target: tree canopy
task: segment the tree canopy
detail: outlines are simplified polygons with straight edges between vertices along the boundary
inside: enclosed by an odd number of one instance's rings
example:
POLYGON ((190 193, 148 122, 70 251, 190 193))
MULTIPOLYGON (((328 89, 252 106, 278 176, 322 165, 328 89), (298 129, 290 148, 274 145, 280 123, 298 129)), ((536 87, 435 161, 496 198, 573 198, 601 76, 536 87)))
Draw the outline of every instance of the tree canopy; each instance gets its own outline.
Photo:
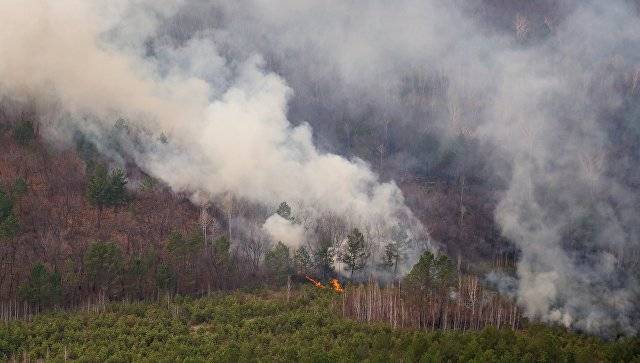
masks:
POLYGON ((13 136, 17 143, 21 145, 25 145, 32 141, 35 137, 35 129, 32 121, 28 120, 23 120, 18 122, 14 125, 13 136))
POLYGON ((265 265, 267 272, 278 286, 282 284, 286 281, 286 277, 292 273, 292 266, 289 248, 281 242, 278 242, 271 250, 266 253, 265 258, 265 265))
POLYGON ((287 202, 282 202, 279 206, 276 212, 279 215, 283 218, 288 220, 293 221, 294 219, 292 215, 292 211, 290 207, 287 202))
POLYGON ((85 266, 90 279, 96 287, 100 288, 102 291, 106 291, 114 285, 116 279, 120 277, 123 269, 123 260, 122 253, 118 245, 113 242, 105 242, 101 241, 91 244, 85 256, 85 266))
POLYGON ((41 306, 47 306, 58 302, 61 296, 62 291, 60 281, 60 275, 56 272, 49 272, 43 263, 36 263, 32 268, 31 272, 27 281, 20 286, 19 294, 22 299, 31 303, 37 304, 41 306))
POLYGON ((337 294, 309 287, 288 301, 280 294, 249 294, 236 292, 197 299, 182 299, 152 303, 120 303, 107 305, 100 313, 82 312, 63 312, 38 316, 30 321, 14 321, 0 326, 0 361, 38 360, 57 361, 71 360, 95 362, 116 361, 244 362, 249 361, 281 362, 285 361, 332 362, 545 362, 637 362, 640 357, 640 345, 637 337, 608 341, 569 332, 564 328, 532 325, 521 331, 488 327, 479 331, 434 331, 397 329, 381 324, 368 324, 345 319, 332 308, 337 294))
POLYGON ((305 246, 301 246, 295 251, 294 258, 294 262, 297 272, 305 274, 313 267, 313 262, 308 250, 305 246))
POLYGON ((172 231, 169 236, 167 244, 167 248, 169 252, 173 257, 178 258, 185 258, 191 256, 201 249, 204 244, 203 236, 199 233, 194 233, 190 235, 185 238, 180 232, 176 231, 172 231))
POLYGON ((333 244, 329 240, 323 239, 319 241, 318 245, 314 251, 313 256, 313 264, 316 269, 323 278, 326 278, 330 275, 334 273, 334 262, 335 250, 333 244))
POLYGON ((125 173, 122 169, 116 168, 109 174, 105 166, 101 164, 97 164, 94 169, 89 179, 87 187, 87 196, 89 201, 92 205, 97 207, 101 210, 106 207, 114 207, 125 204, 128 200, 126 188, 127 181, 125 173))
POLYGON ((12 198, 0 189, 0 238, 8 238, 12 237, 17 233, 19 225, 18 220, 13 211, 14 205, 12 198))
POLYGON ((353 278, 354 272, 363 269, 366 265, 368 254, 365 243, 364 235, 355 227, 347 237, 346 246, 339 256, 340 261, 346 264, 350 272, 351 278, 353 278))
POLYGON ((405 278, 405 282, 414 288, 419 290, 425 292, 431 289, 440 289, 449 287, 455 279, 455 268, 452 262, 446 255, 442 254, 437 257, 430 251, 425 251, 421 256, 419 260, 413 267, 409 274, 405 278))

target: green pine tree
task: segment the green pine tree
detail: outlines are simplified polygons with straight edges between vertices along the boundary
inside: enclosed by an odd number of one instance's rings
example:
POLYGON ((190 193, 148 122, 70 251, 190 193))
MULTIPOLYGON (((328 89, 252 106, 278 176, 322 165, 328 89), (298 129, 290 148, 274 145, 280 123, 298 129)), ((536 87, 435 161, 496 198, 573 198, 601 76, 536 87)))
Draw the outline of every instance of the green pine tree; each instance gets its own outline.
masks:
POLYGON ((27 183, 25 179, 21 177, 20 177, 15 180, 11 192, 13 198, 18 198, 25 195, 27 191, 28 187, 27 183))
POLYGON ((124 204, 128 201, 128 194, 126 190, 127 179, 123 170, 118 168, 114 170, 109 174, 106 168, 103 164, 97 164, 93 169, 87 185, 87 197, 91 205, 98 208, 98 226, 100 226, 101 215, 104 208, 114 208, 124 204))
POLYGON ((279 206, 276 212, 279 215, 283 218, 292 221, 295 219, 292 215, 292 211, 290 207, 287 203, 288 202, 282 202, 279 206))
POLYGON ((381 267, 385 270, 391 273, 395 276, 397 273, 398 266, 400 259, 400 252, 399 247, 397 243, 389 243, 385 245, 384 255, 383 253, 381 267))
POLYGON ((409 274, 405 278, 405 282, 416 291, 420 291, 424 294, 432 290, 441 290, 446 289, 452 285, 455 280, 456 269, 454 265, 446 255, 442 254, 436 258, 430 251, 425 251, 421 256, 419 260, 413 267, 409 274))
POLYGON ((16 235, 18 230, 19 226, 18 220, 13 211, 14 203, 12 199, 7 194, 0 190, 0 238, 10 238, 16 235))
POLYGON ((329 276, 334 273, 334 262, 335 250, 331 241, 322 239, 324 240, 320 240, 318 245, 314 251, 313 256, 313 264, 315 268, 324 280, 329 276))
POLYGON ((350 272, 350 277, 353 278, 354 271, 359 271, 365 267, 368 256, 364 236, 357 228, 354 228, 351 233, 347 237, 347 243, 345 248, 339 256, 340 261, 346 264, 350 272))
POLYGON ((31 303, 40 305, 41 306, 49 306, 60 301, 62 290, 60 280, 60 275, 56 272, 49 272, 45 266, 41 263, 37 263, 32 268, 31 272, 27 281, 19 287, 19 294, 22 299, 31 303))
POLYGON ((291 261, 289 248, 281 242, 278 242, 274 248, 266 253, 264 262, 267 272, 272 278, 277 285, 282 285, 286 280, 287 276, 291 274, 291 261))
POLYGON ((166 292, 170 292, 175 287, 176 281, 175 275, 171 268, 165 264, 163 264, 158 267, 156 274, 156 279, 157 285, 159 289, 166 292))
POLYGON ((301 246, 301 247, 297 249, 294 255, 294 264, 298 272, 305 274, 312 268, 313 262, 308 250, 305 246, 301 246))
POLYGON ((123 270, 123 258, 122 253, 118 245, 112 242, 96 242, 89 247, 84 259, 86 269, 90 284, 101 289, 103 292, 107 292, 110 288, 116 285, 122 274, 123 270))
POLYGON ((13 134, 14 138, 18 144, 22 145, 26 145, 32 141, 35 137, 35 130, 34 126, 32 122, 28 120, 22 120, 24 121, 17 122, 14 126, 13 134))

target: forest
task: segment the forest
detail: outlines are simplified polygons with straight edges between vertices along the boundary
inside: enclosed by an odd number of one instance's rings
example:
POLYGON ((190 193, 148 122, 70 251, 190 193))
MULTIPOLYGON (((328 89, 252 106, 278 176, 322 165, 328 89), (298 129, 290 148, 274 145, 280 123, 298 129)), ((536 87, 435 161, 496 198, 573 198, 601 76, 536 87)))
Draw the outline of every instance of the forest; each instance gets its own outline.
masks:
POLYGON ((478 0, 423 0, 320 2, 312 0, 58 0, 0 1, 0 361, 500 361, 597 362, 640 361, 640 0, 478 0))
MULTIPOLYGON (((293 250, 282 243, 270 244, 263 239, 233 246, 229 239, 230 228, 211 224, 212 217, 146 175, 134 190, 123 168, 107 169, 100 154, 78 141, 75 149, 61 152, 47 148, 37 137, 37 129, 24 113, 25 121, 3 124, 2 139, 2 236, 3 244, 2 299, 0 303, 0 357, 7 360, 84 361, 339 361, 497 361, 565 362, 630 361, 640 358, 640 340, 622 337, 611 341, 529 321, 512 296, 505 294, 469 268, 443 254, 424 253, 404 278, 394 273, 401 256, 397 246, 388 245, 378 267, 395 277, 385 282, 357 277, 368 261, 365 236, 356 228, 348 233, 342 250, 332 241, 293 250), (328 281, 333 278, 343 283, 338 292, 328 281)), ((507 274, 514 272, 513 260, 497 256, 489 268, 507 274)), ((274 212, 288 219, 294 217, 291 207, 283 201, 274 212)))
MULTIPOLYGON (((1 194, 3 250, 1 316, 6 320, 58 307, 77 308, 99 301, 108 301, 158 299, 166 295, 200 296, 214 291, 271 287, 275 289, 307 283, 305 276, 312 276, 326 283, 331 277, 361 283, 366 292, 379 284, 373 280, 368 281, 363 271, 370 263, 389 278, 376 293, 392 300, 407 299, 407 315, 392 324, 402 326, 478 329, 488 324, 517 326, 521 317, 514 300, 484 283, 458 259, 457 264, 446 255, 425 251, 405 278, 399 274, 398 268, 406 253, 402 244, 387 244, 381 258, 372 262, 368 240, 357 228, 344 232, 344 227, 327 221, 319 227, 327 229, 327 239, 293 249, 280 242, 274 243, 259 236, 232 245, 229 236, 234 234, 233 226, 222 227, 209 212, 224 215, 224 211, 197 209, 187 200, 175 195, 150 177, 144 176, 136 189, 129 188, 126 172, 119 168, 108 170, 100 154, 78 142, 75 149, 62 152, 50 150, 36 139, 36 128, 27 119, 5 127, 3 133, 2 176, 5 181, 1 194), (411 297, 405 297, 404 288, 411 292, 411 297), (338 244, 345 237, 346 243, 338 244)), ((497 258, 492 270, 507 273, 513 270, 512 260, 497 258)), ((360 311, 359 290, 346 293, 349 310, 360 311)), ((274 212, 285 219, 294 219, 292 208, 283 201, 274 212)))
POLYGON ((397 329, 382 323, 364 324, 344 317, 339 313, 342 297, 334 292, 307 286, 288 293, 284 291, 262 290, 252 292, 214 293, 208 297, 168 299, 155 302, 125 302, 91 306, 81 311, 41 315, 27 321, 14 321, 0 329, 0 356, 10 361, 26 361, 40 359, 48 361, 156 361, 160 362, 189 361, 235 362, 262 361, 285 362, 296 361, 313 362, 349 361, 462 362, 633 362, 640 360, 640 346, 637 339, 626 338, 613 342, 569 332, 565 328, 531 324, 516 330, 491 326, 475 331, 397 329))

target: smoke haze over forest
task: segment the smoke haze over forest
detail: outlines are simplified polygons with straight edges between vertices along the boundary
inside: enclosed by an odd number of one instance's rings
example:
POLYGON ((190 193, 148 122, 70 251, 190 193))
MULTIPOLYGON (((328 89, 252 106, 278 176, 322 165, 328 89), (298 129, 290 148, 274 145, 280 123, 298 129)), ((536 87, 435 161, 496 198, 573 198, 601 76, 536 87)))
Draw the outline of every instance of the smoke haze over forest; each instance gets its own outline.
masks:
POLYGON ((60 1, 12 0, 0 2, 0 95, 7 110, 24 103, 34 103, 43 133, 52 145, 70 145, 79 132, 116 163, 132 162, 200 206, 236 198, 264 207, 254 217, 236 221, 246 233, 261 233, 294 247, 319 237, 315 221, 335 219, 345 229, 359 226, 373 243, 372 255, 382 255, 385 242, 401 241, 408 246, 402 272, 407 272, 424 249, 443 249, 411 209, 398 184, 407 175, 448 183, 465 182, 498 195, 492 218, 518 255, 516 296, 528 316, 599 334, 621 331, 633 335, 640 323, 639 297, 640 217, 640 20, 636 3, 624 0, 534 1, 518 6, 496 0, 476 2, 435 0, 359 1, 162 0, 60 1), (273 212, 282 200, 291 204, 294 218, 288 220, 273 212))

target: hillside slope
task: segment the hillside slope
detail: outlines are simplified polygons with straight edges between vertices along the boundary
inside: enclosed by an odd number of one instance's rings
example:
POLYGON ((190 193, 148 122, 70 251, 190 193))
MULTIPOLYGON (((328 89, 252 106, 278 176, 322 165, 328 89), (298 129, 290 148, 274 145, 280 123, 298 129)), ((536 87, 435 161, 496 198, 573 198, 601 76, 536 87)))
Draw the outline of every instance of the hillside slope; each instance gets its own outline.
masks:
MULTIPOLYGON (((148 176, 127 159, 115 161, 97 151, 91 142, 78 135, 70 145, 54 147, 40 139, 34 114, 23 112, 16 115, 3 115, 0 125, 0 190, 12 205, 12 215, 17 219, 17 229, 10 235, 2 237, 0 248, 0 292, 3 301, 24 299, 19 290, 28 280, 34 266, 41 262, 47 271, 57 275, 62 293, 56 302, 68 306, 80 305, 85 298, 101 294, 117 299, 124 297, 153 297, 163 288, 182 294, 198 294, 215 289, 264 284, 263 275, 268 274, 263 263, 273 244, 251 230, 247 218, 260 214, 263 207, 247 204, 239 200, 232 200, 229 206, 210 205, 208 236, 201 236, 201 211, 186 196, 174 192, 148 176), (128 178, 126 203, 112 207, 95 206, 87 196, 89 183, 96 165, 104 165, 111 170, 122 168, 128 178), (119 258, 112 262, 119 272, 109 277, 108 286, 100 286, 88 271, 86 257, 97 242, 115 243, 119 258), (229 240, 230 229, 227 211, 236 214, 234 228, 243 234, 229 240)), ((465 191, 463 207, 460 192, 455 186, 425 184, 420 180, 409 178, 400 183, 415 212, 432 233, 435 240, 451 256, 462 260, 461 269, 485 273, 509 245, 500 237, 492 221, 492 197, 483 191, 465 191)), ((313 266, 321 251, 320 245, 309 257, 313 266)), ((513 264, 515 255, 512 251, 507 254, 508 264, 513 264)), ((328 271, 338 268, 329 260, 328 271)))

